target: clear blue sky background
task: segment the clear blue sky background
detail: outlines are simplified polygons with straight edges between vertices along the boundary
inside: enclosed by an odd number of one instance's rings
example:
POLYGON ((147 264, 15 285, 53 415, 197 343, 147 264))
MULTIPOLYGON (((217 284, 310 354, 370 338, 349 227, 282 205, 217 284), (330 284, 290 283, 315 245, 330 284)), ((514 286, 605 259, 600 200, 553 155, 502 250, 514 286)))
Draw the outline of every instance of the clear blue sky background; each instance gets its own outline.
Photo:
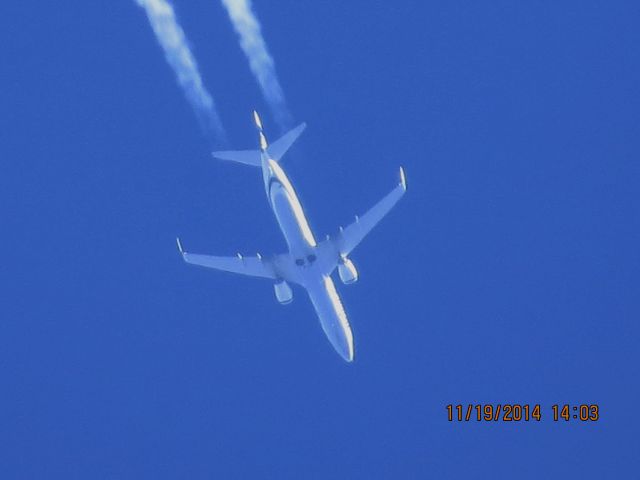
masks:
MULTIPOLYGON (((371 205, 396 183, 398 165, 406 166, 410 191, 353 256, 362 281, 341 291, 356 338, 356 363, 347 366, 330 347, 302 290, 288 307, 277 305, 271 284, 187 267, 174 248, 177 234, 195 252, 226 254, 281 251, 286 247, 265 200, 259 171, 216 161, 154 38, 143 11, 130 0, 108 2, 4 2, 0 10, 0 196, 2 262, 0 266, 0 476, 7 479, 64 478, 613 478, 636 478, 640 469, 638 431, 639 299, 640 8, 637 1, 350 2, 260 1, 255 6, 294 117, 310 126, 285 163, 318 236, 331 232, 371 205), (541 403, 544 417, 540 423, 448 423, 445 404, 468 403, 541 403), (599 403, 602 419, 594 424, 552 422, 551 403, 599 403)), ((263 110, 267 132, 275 130, 222 6, 215 0, 176 1, 176 9, 235 148, 255 145, 250 109, 263 110)))

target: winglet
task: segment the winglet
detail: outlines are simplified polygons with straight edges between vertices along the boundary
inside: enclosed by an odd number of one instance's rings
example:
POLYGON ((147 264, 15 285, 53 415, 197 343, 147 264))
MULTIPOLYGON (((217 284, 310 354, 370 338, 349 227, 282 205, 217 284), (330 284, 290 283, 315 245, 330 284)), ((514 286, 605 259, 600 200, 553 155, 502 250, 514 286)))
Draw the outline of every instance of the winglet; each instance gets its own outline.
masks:
POLYGON ((407 189, 405 173, 403 167, 400 167, 400 184, 405 192, 407 189))
POLYGON ((177 245, 180 253, 183 257, 185 253, 179 238, 176 238, 177 245))

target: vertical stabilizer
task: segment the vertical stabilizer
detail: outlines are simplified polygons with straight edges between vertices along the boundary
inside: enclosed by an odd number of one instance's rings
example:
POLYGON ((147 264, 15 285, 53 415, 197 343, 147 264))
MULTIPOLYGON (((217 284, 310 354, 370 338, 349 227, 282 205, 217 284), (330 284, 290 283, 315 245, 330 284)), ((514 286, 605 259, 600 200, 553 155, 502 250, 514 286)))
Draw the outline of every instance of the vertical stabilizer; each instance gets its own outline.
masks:
POLYGON ((253 111, 254 121, 259 131, 262 131, 263 129, 262 122, 256 110, 253 111))
POLYGON ((253 111, 254 122, 258 130, 259 136, 259 141, 260 150, 263 154, 267 151, 268 143, 265 135, 264 135, 262 122, 256 110, 253 111))

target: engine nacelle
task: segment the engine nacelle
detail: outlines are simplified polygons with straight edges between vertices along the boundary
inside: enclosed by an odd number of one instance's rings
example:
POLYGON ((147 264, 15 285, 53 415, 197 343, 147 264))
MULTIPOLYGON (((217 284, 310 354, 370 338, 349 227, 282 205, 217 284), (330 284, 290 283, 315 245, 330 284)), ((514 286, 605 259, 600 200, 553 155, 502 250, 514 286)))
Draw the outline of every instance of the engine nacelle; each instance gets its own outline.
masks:
POLYGON ((338 266, 338 270, 339 276, 341 280, 344 284, 348 284, 355 283, 358 279, 358 273, 356 268, 352 262, 347 258, 343 258, 341 262, 338 266))
POLYGON ((275 295, 277 299, 280 304, 287 304, 291 303, 293 299, 293 295, 291 287, 289 286, 287 282, 283 280, 283 281, 274 284, 274 289, 275 295))

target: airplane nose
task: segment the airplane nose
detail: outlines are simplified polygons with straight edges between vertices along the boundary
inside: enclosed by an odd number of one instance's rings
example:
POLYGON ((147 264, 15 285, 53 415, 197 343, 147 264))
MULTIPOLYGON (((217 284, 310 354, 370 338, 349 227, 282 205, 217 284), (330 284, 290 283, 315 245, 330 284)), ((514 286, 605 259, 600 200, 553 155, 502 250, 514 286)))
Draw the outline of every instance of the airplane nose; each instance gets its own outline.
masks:
POLYGON ((332 331, 326 332, 329 340, 335 350, 346 362, 351 363, 354 359, 354 344, 352 335, 345 335, 342 329, 334 325, 332 331))
POLYGON ((354 358, 354 354, 353 343, 351 340, 348 345, 347 344, 345 349, 340 349, 339 352, 342 357, 345 361, 349 363, 353 362, 354 358))

